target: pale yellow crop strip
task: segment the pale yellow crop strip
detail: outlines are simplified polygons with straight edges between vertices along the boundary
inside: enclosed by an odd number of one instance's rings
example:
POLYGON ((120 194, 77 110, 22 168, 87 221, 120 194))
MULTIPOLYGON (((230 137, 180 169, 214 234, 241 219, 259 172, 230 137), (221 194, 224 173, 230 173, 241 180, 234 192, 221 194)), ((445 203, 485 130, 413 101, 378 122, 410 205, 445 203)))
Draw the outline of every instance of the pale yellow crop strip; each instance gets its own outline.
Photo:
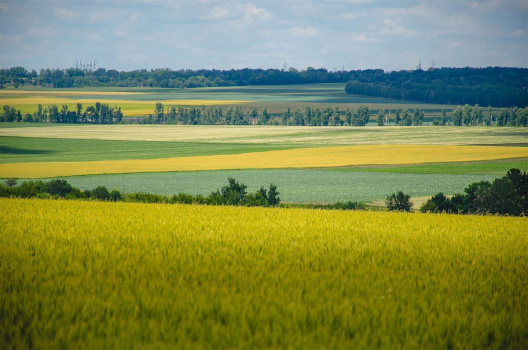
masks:
POLYGON ((528 157, 528 147, 480 146, 396 145, 363 145, 317 148, 310 148, 225 155, 167 158, 161 159, 73 162, 9 163, 0 165, 0 177, 37 178, 80 175, 152 172, 239 169, 304 168, 335 167, 361 165, 386 165, 489 160, 496 159, 521 158, 528 157))
MULTIPOLYGON (((76 99, 57 97, 23 97, 21 98, 6 98, 0 99, 0 103, 3 105, 12 105, 16 107, 20 105, 25 105, 42 104, 43 106, 47 106, 51 104, 55 104, 59 105, 71 103, 80 103, 87 106, 99 102, 111 105, 118 105, 118 106, 131 104, 134 105, 154 105, 156 101, 150 100, 141 100, 141 101, 117 99, 107 99, 103 100, 95 99, 76 99)), ((228 100, 213 100, 177 99, 173 99, 171 100, 163 100, 162 103, 167 106, 175 105, 180 106, 225 105, 248 103, 252 101, 228 100)))
POLYGON ((4 90, 0 92, 0 96, 5 95, 5 96, 12 95, 32 95, 36 96, 45 95, 54 95, 58 96, 69 95, 141 95, 148 94, 145 92, 137 92, 115 91, 62 91, 57 89, 55 90, 4 90))

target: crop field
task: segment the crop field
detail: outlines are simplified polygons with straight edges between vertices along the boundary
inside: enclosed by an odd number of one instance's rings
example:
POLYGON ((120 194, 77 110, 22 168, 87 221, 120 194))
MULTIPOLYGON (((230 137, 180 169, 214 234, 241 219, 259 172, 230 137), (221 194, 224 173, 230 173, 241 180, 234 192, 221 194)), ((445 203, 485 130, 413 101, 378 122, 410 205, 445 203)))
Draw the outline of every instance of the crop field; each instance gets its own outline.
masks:
POLYGON ((284 201, 316 202, 378 200, 397 190, 403 190, 415 196, 430 196, 441 191, 447 194, 459 193, 470 183, 502 176, 511 168, 528 169, 528 146, 528 133, 522 128, 509 128, 391 127, 387 128, 365 127, 346 128, 332 127, 265 127, 136 125, 48 125, 36 127, 16 126, 25 124, 13 123, 6 128, 0 128, 0 178, 17 177, 21 179, 93 174, 68 178, 74 185, 87 189, 103 185, 126 192, 149 192, 167 194, 182 192, 197 194, 207 194, 223 185, 229 175, 251 186, 258 187, 273 183, 279 186, 284 201), (299 182, 288 179, 289 175, 303 180, 299 182), (424 174, 443 175, 435 179, 424 174), (203 171, 173 172, 177 170, 199 170, 203 171), (466 148, 457 145, 471 145, 466 148))
POLYGON ((493 128, 481 127, 436 127, 432 126, 412 127, 297 127, 285 126, 235 126, 215 125, 211 126, 183 125, 64 125, 50 124, 5 123, 6 128, 0 123, 0 136, 100 140, 141 141, 164 141, 237 144, 241 143, 315 146, 364 145, 376 144, 383 145, 391 144, 418 145, 497 145, 528 146, 528 132, 526 128, 510 127, 493 128))
POLYGON ((1 259, 0 320, 2 347, 65 348, 131 348, 135 347, 266 348, 298 347, 309 348, 526 348, 528 344, 528 291, 526 287, 528 258, 527 218, 277 209, 36 200, 0 199, 0 255, 1 259))
POLYGON ((300 147, 295 145, 263 144, 221 143, 188 142, 168 141, 127 141, 105 140, 72 139, 35 138, 27 137, 0 137, 0 163, 43 162, 65 162, 82 160, 84 161, 138 159, 149 159, 211 155, 234 154, 298 148, 300 147))
POLYGON ((330 203, 351 201, 366 202, 378 200, 397 190, 401 190, 414 197, 422 197, 441 192, 448 194, 462 193, 465 187, 474 182, 490 181, 505 174, 507 170, 496 176, 488 175, 403 174, 354 172, 347 171, 292 169, 269 170, 231 170, 184 172, 145 173, 102 175, 87 175, 61 178, 74 186, 84 190, 103 185, 110 190, 114 188, 124 193, 143 192, 167 195, 173 195, 181 192, 196 195, 200 194, 205 196, 227 184, 227 180, 230 176, 247 185, 249 192, 255 192, 262 186, 267 187, 270 183, 278 186, 281 201, 300 203, 330 203))
POLYGON ((389 164, 417 164, 441 162, 471 161, 497 159, 520 158, 528 157, 528 147, 480 146, 448 146, 426 145, 417 146, 409 145, 363 145, 361 146, 348 146, 309 148, 282 150, 236 154, 170 158, 81 162, 64 162, 4 163, 0 171, 0 176, 5 178, 14 177, 44 178, 49 177, 81 175, 152 172, 206 170, 239 169, 319 168, 356 165, 389 164))
POLYGON ((249 108, 260 108, 267 107, 271 113, 281 113, 288 107, 295 109, 308 106, 321 107, 326 105, 337 106, 341 109, 354 108, 361 104, 369 106, 371 110, 405 108, 421 108, 428 114, 439 114, 442 109, 451 110, 457 106, 451 106, 417 103, 392 99, 353 95, 345 94, 343 83, 331 84, 310 84, 275 86, 221 87, 213 88, 173 89, 141 88, 93 88, 53 89, 39 88, 19 90, 1 90, 0 95, 0 105, 10 104, 24 113, 36 111, 39 103, 45 106, 50 104, 67 105, 71 111, 78 102, 86 106, 93 105, 96 101, 122 107, 125 116, 143 116, 153 113, 156 101, 168 106, 237 105, 249 108))

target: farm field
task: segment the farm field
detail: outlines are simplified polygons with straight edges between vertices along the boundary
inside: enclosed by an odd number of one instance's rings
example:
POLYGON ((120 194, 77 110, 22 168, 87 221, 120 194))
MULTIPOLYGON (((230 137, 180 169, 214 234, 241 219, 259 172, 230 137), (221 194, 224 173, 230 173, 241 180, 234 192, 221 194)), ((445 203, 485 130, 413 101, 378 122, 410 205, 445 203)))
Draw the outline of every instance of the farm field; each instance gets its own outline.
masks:
POLYGON ((422 145, 418 146, 408 145, 360 145, 358 146, 345 146, 295 149, 237 154, 168 158, 131 160, 98 161, 86 162, 62 162, 4 163, 0 171, 0 177, 18 177, 41 178, 63 176, 101 174, 135 173, 173 171, 255 169, 308 168, 318 168, 357 165, 416 164, 442 162, 488 160, 528 157, 528 147, 480 146, 454 146, 422 145))
POLYGON ((498 175, 456 175, 434 174, 425 175, 415 174, 348 172, 329 170, 284 169, 258 170, 231 170, 180 172, 146 173, 103 175, 87 175, 61 178, 74 186, 84 190, 103 185, 110 190, 114 188, 124 193, 143 192, 167 195, 173 195, 181 192, 196 195, 201 194, 205 196, 227 184, 227 180, 230 176, 247 185, 249 192, 255 192, 262 186, 267 186, 271 183, 279 187, 281 201, 300 203, 329 203, 353 201, 368 202, 382 199, 396 190, 400 190, 414 197, 421 197, 442 192, 448 194, 462 193, 465 187, 473 182, 490 181, 505 174, 507 170, 498 175))
POLYGON ((440 115, 441 109, 452 110, 457 106, 452 106, 418 103, 391 99, 352 95, 345 94, 344 83, 333 83, 329 84, 307 84, 272 86, 220 87, 214 88, 174 89, 140 88, 88 88, 54 89, 45 88, 6 90, 0 91, 0 104, 13 106, 25 113, 35 112, 39 103, 45 106, 49 104, 66 105, 73 111, 77 102, 81 103, 86 106, 99 102, 122 107, 125 116, 144 116, 153 113, 156 102, 161 102, 166 106, 207 106, 211 105, 226 106, 241 106, 245 108, 256 108, 261 109, 265 107, 272 113, 281 113, 288 107, 293 109, 304 108, 308 105, 314 107, 321 107, 326 105, 337 106, 341 109, 354 108, 362 104, 367 105, 371 110, 405 108, 421 108, 428 114, 435 114, 440 115))
POLYGON ((526 218, 251 208, 9 199, 0 199, 1 260, 0 271, 3 286, 0 290, 2 346, 46 348, 130 348, 134 347, 267 348, 297 347, 310 348, 524 348, 528 346, 526 270, 520 267, 528 265, 528 240, 525 233, 526 218))
POLYGON ((438 127, 432 126, 410 127, 323 127, 261 126, 235 126, 215 125, 211 126, 165 125, 70 125, 19 123, 1 123, 0 128, 0 136, 73 139, 136 141, 165 141, 188 142, 223 143, 240 144, 238 143, 320 146, 385 144, 444 145, 499 145, 528 146, 528 132, 525 128, 511 127, 490 128, 484 127, 438 127))
POLYGON ((284 201, 316 202, 378 200, 397 190, 404 190, 415 196, 430 196, 439 192, 450 194, 460 193, 470 183, 502 176, 511 168, 528 169, 528 147, 518 147, 528 143, 528 133, 522 128, 463 128, 441 127, 398 128, 360 127, 353 128, 293 127, 174 126, 164 125, 62 125, 31 127, 15 127, 17 123, 10 123, 8 128, 0 128, 0 178, 16 177, 20 179, 93 174, 89 176, 67 177, 76 186, 89 189, 102 185, 126 192, 148 192, 166 194, 181 192, 196 194, 207 194, 225 184, 227 177, 231 176, 256 188, 273 183, 278 186, 284 201), (434 179, 419 174, 431 174, 442 175, 434 179), (173 170, 199 170, 204 171, 177 172, 173 170), (456 145, 472 145, 468 149, 456 145), (289 176, 301 179, 298 183, 289 176), (270 167, 279 169, 257 170, 270 167), (490 145, 502 145, 497 148, 490 145))

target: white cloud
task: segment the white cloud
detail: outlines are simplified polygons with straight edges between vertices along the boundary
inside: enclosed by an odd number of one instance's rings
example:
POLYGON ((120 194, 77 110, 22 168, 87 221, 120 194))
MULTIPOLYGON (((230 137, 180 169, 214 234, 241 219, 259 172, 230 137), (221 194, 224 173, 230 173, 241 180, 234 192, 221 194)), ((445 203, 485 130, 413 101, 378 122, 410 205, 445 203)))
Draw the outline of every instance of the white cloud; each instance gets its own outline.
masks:
POLYGON ((246 4, 245 9, 244 7, 245 18, 248 20, 256 19, 261 20, 267 20, 271 18, 271 13, 267 11, 263 8, 258 8, 251 4, 246 4))
POLYGON ((75 17, 75 12, 69 9, 61 8, 56 8, 54 12, 55 17, 62 19, 70 19, 75 17))
POLYGON ((312 38, 319 34, 319 30, 315 28, 307 27, 295 27, 290 30, 291 35, 298 38, 312 38))
POLYGON ((220 6, 216 6, 209 12, 203 15, 199 16, 200 19, 205 20, 209 20, 213 21, 226 19, 230 17, 231 17, 231 13, 226 7, 220 6))
POLYGON ((203 14, 198 16, 199 19, 210 21, 218 21, 232 19, 243 19, 247 21, 262 20, 269 20, 273 15, 264 8, 259 8, 254 5, 249 3, 245 4, 234 3, 230 3, 220 6, 216 6, 210 10, 208 10, 203 14))
POLYGON ((412 36, 416 33, 414 31, 406 28, 401 25, 397 24, 394 20, 389 19, 385 19, 383 23, 384 23, 384 27, 380 30, 380 34, 386 35, 405 36, 412 36))

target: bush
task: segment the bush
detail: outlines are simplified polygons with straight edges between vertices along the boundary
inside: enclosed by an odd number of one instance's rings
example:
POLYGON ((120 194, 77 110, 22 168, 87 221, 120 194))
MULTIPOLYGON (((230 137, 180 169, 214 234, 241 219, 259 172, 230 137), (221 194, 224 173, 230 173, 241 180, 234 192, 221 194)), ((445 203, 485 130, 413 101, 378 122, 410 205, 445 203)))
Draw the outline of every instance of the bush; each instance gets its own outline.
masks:
POLYGON ((46 182, 45 191, 51 195, 56 195, 60 197, 64 197, 68 194, 73 190, 72 186, 65 180, 55 179, 57 180, 52 180, 47 183, 46 182))
POLYGON ((386 205, 389 211, 403 211, 410 212, 412 208, 413 204, 410 200, 410 195, 407 195, 400 191, 396 193, 394 193, 386 198, 386 205))
POLYGON ((105 186, 99 186, 97 187, 91 191, 90 196, 91 197, 101 200, 106 200, 110 199, 110 194, 108 190, 105 186))

